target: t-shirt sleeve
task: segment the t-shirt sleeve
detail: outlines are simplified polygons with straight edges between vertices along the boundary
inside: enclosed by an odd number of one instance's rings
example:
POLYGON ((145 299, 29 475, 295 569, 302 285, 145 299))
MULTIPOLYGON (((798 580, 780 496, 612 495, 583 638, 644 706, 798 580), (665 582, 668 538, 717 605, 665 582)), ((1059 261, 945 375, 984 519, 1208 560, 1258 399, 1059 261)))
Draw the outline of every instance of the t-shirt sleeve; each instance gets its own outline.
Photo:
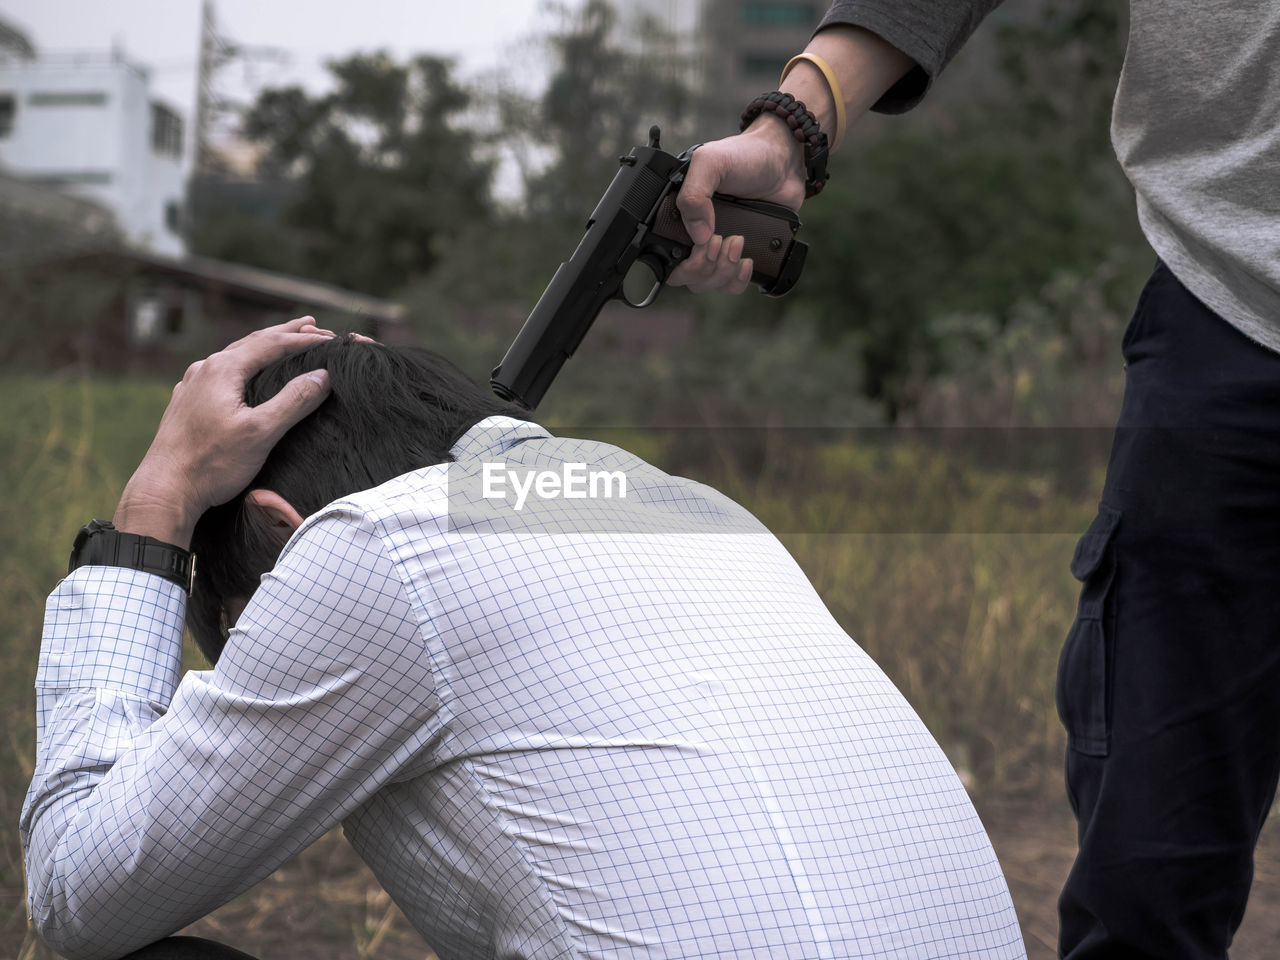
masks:
POLYGON ((914 107, 922 100, 936 78, 969 38, 980 23, 1003 0, 835 0, 817 30, 838 24, 848 24, 870 30, 915 60, 917 64, 873 105, 873 111, 885 113, 903 113, 914 107))

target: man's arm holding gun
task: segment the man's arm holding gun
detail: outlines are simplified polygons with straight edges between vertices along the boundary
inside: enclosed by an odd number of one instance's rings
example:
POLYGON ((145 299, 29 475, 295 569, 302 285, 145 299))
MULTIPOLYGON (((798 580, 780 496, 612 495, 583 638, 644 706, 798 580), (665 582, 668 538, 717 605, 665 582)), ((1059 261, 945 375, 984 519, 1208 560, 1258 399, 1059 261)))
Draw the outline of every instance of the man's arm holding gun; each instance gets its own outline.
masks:
MULTIPOLYGON (((774 296, 793 287, 803 264, 805 246, 794 239, 800 222, 794 213, 814 190, 813 149, 807 149, 784 114, 763 110, 739 135, 708 143, 677 158, 660 150, 654 129, 649 146, 633 149, 588 222, 587 231, 572 258, 561 266, 490 380, 496 394, 534 410, 566 358, 574 352, 605 303, 613 299, 646 306, 664 281, 700 292, 742 293, 751 282, 774 296), (623 282, 637 261, 650 269, 655 282, 648 294, 633 300, 624 293, 623 282)), ((824 172, 826 151, 838 148, 846 127, 898 84, 917 86, 917 60, 874 32, 848 23, 831 23, 815 35, 804 52, 814 59, 795 59, 778 88, 806 106, 829 142, 822 149, 819 183, 824 172)))
MULTIPOLYGON (((492 373, 491 384, 497 395, 534 410, 566 359, 571 356, 606 303, 617 298, 634 307, 649 306, 674 270, 691 254, 694 244, 684 226, 676 200, 694 151, 675 156, 660 149, 658 127, 652 127, 648 144, 631 150, 588 221, 585 234, 569 261, 562 263, 499 366, 492 373)), ((735 233, 736 267, 767 294, 779 296, 793 287, 802 269, 806 246, 794 238, 801 222, 791 208, 764 201, 740 199, 717 194, 709 199, 722 230, 735 233)))
MULTIPOLYGON (((742 293, 747 287, 735 258, 736 240, 732 226, 722 223, 710 200, 715 191, 770 201, 798 211, 806 195, 802 150, 780 115, 765 112, 738 135, 706 143, 695 154, 676 202, 695 245, 692 253, 668 281, 696 292, 742 293)), ((804 51, 826 66, 829 76, 813 60, 794 59, 777 88, 805 104, 829 136, 832 154, 840 148, 847 128, 874 106, 897 110, 896 101, 921 96, 929 80, 916 61, 929 59, 913 47, 910 36, 886 29, 887 38, 850 22, 833 22, 833 18, 864 19, 883 25, 855 2, 836 2, 804 51)))

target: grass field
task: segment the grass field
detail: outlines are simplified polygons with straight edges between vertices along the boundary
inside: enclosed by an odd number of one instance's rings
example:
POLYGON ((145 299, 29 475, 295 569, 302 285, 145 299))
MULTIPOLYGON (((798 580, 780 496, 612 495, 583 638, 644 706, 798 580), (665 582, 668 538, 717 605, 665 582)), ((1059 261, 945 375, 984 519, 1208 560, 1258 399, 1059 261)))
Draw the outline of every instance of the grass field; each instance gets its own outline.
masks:
MULTIPOLYGON (((651 438, 639 446, 663 468, 709 480, 752 508, 787 544, 841 624, 874 656, 917 708, 979 799, 1058 795, 1063 738, 1052 703, 1058 647, 1072 618, 1076 586, 1066 569, 1075 536, 1089 522, 1101 477, 1092 472, 1070 492, 1062 488, 1053 466, 1035 462, 1012 469, 924 436, 896 443, 820 438, 800 453, 786 434, 776 445, 754 452, 750 471, 731 453, 711 457, 651 438)), ((168 385, 148 382, 10 377, 0 384, 0 443, 6 451, 2 478, 9 502, 0 515, 0 656, 3 660, 3 735, 0 746, 0 883, 0 956, 51 957, 27 932, 17 820, 34 759, 33 683, 44 599, 63 571, 73 534, 89 517, 109 518, 129 472, 144 452, 168 397, 168 385)), ((335 957, 421 957, 423 947, 336 836, 329 836, 301 859, 201 924, 205 934, 257 928, 290 944, 317 933, 335 957)), ((281 956, 329 956, 313 949, 281 956)))

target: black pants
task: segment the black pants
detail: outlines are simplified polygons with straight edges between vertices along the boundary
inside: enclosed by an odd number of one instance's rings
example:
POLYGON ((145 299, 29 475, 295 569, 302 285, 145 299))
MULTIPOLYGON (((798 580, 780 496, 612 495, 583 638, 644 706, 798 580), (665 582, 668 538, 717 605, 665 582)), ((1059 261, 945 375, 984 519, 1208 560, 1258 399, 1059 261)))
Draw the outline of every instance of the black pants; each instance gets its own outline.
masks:
POLYGON ((181 936, 168 938, 152 944, 126 956, 123 960, 254 960, 254 958, 240 951, 205 939, 181 936))
POLYGON ((1071 570, 1083 583, 1078 613, 1058 665, 1058 707, 1069 736, 1066 770, 1068 795, 1079 824, 1079 853, 1060 900, 1060 954, 1065 957, 1223 958, 1243 915, 1253 875, 1253 851, 1280 775, 1280 355, 1260 347, 1209 311, 1161 263, 1148 283, 1125 336, 1126 391, 1098 516, 1078 545, 1071 570))

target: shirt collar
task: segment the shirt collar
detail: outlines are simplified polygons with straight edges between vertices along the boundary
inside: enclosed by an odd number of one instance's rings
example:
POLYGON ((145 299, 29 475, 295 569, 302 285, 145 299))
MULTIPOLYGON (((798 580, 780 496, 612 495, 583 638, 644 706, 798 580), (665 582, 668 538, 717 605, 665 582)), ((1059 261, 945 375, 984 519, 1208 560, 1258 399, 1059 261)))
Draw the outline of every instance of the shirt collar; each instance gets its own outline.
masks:
POLYGON ((547 438, 552 435, 539 424, 507 416, 489 416, 478 422, 463 434, 450 450, 456 461, 494 459, 518 443, 535 438, 547 438))

